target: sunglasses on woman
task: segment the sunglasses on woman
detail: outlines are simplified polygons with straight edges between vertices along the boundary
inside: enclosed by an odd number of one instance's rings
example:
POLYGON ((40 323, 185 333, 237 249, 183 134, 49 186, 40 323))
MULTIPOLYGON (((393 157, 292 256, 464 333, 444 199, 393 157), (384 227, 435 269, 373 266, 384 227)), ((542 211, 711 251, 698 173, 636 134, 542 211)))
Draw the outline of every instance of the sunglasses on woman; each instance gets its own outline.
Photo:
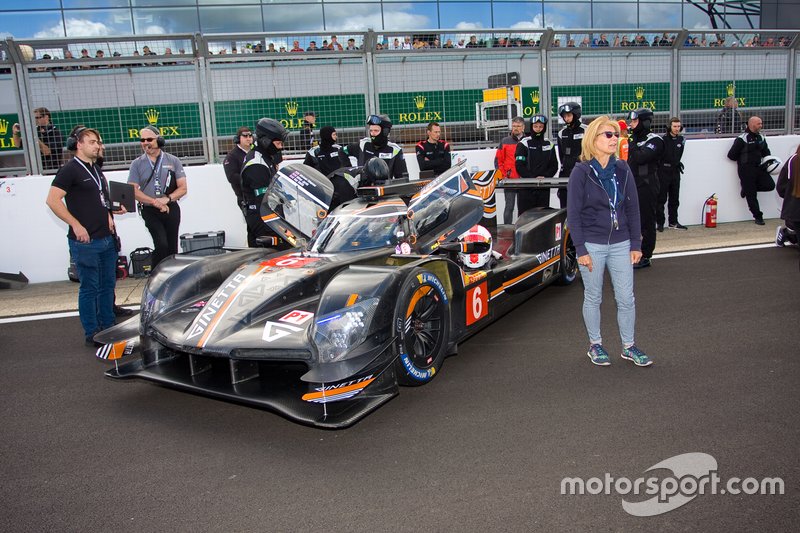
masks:
POLYGON ((603 135, 608 139, 612 139, 610 138, 615 137, 619 138, 620 134, 616 132, 611 132, 605 131, 607 132, 601 132, 596 135, 599 136, 603 135))

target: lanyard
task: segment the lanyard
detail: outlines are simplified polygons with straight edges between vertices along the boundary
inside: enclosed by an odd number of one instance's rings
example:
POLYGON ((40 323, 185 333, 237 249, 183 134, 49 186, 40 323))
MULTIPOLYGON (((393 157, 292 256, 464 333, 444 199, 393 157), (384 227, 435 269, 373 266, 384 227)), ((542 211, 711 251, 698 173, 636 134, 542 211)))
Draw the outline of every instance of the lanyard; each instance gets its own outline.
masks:
POLYGON ((100 201, 104 207, 108 207, 106 201, 103 189, 102 183, 102 179, 93 164, 91 172, 84 162, 77 157, 74 158, 81 166, 90 176, 95 184, 98 188, 100 201))
POLYGON ((161 152, 158 157, 155 163, 150 161, 149 156, 147 159, 151 166, 153 173, 154 178, 154 182, 155 196, 158 197, 162 195, 160 176, 163 160, 163 152, 161 152))

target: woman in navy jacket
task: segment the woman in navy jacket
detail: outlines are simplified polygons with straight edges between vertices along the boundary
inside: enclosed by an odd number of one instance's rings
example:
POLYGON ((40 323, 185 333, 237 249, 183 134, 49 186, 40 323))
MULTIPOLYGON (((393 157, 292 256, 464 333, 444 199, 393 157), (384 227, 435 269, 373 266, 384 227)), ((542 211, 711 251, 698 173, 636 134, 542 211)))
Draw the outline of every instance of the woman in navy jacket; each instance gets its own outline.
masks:
POLYGON ((580 161, 571 172, 568 185, 567 217, 570 231, 576 250, 584 287, 583 315, 590 343, 587 355, 595 365, 606 366, 610 364, 609 356, 602 344, 600 307, 602 299, 604 271, 609 270, 618 308, 617 319, 623 346, 621 357, 639 366, 649 366, 653 362, 636 345, 634 340, 635 318, 635 301, 633 289, 633 265, 641 259, 641 230, 638 197, 634 178, 626 162, 616 159, 615 155, 620 133, 618 123, 607 116, 600 116, 590 124, 582 140, 580 161))

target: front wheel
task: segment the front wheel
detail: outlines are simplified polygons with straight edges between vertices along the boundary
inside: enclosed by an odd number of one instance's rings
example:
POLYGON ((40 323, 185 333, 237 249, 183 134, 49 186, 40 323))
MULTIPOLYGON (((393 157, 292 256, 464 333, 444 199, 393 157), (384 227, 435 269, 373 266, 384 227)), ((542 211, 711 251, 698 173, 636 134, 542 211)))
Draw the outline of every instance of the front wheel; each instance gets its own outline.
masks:
POLYGON ((401 385, 416 386, 429 382, 440 369, 446 354, 450 326, 448 298, 441 282, 436 275, 422 268, 414 268, 405 279, 401 288, 395 313, 394 325, 397 339, 396 346, 398 357, 395 364, 397 372, 398 381, 401 385))
POLYGON ((577 253, 573 242, 571 236, 567 235, 564 244, 564 248, 560 262, 561 276, 556 282, 557 284, 562 286, 569 285, 576 279, 578 271, 577 253))

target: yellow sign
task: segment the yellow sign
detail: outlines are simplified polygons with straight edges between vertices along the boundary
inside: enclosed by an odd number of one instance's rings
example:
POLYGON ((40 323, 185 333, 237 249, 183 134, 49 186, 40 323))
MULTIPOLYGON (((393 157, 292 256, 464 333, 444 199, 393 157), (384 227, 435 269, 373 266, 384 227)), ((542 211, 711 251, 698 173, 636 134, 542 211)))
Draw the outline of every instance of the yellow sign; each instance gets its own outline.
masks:
MULTIPOLYGON (((157 125, 160 117, 160 111, 154 108, 149 108, 144 113, 145 118, 150 126, 157 128, 161 137, 168 138, 178 137, 181 135, 179 130, 180 126, 165 125, 163 126, 157 125)), ((140 136, 140 128, 128 128, 128 133, 129 139, 138 139, 140 136)))
POLYGON ((642 108, 656 111, 657 108, 655 100, 644 100, 645 92, 645 88, 641 86, 637 86, 634 90, 635 100, 627 102, 621 102, 621 111, 631 111, 642 108))
POLYGON ((285 108, 287 112, 290 117, 294 117, 297 115, 298 109, 299 107, 297 102, 295 101, 290 101, 285 104, 285 108))
MULTIPOLYGON (((483 102, 490 102, 502 100, 506 100, 508 95, 507 88, 503 87, 492 89, 483 89, 483 102)), ((513 98, 517 101, 521 101, 521 86, 515 85, 513 88, 513 98)))
POLYGON ((427 97, 423 95, 418 95, 413 98, 414 105, 417 111, 408 113, 399 113, 399 123, 406 123, 429 122, 443 120, 440 111, 425 111, 425 107, 427 103, 427 97))

